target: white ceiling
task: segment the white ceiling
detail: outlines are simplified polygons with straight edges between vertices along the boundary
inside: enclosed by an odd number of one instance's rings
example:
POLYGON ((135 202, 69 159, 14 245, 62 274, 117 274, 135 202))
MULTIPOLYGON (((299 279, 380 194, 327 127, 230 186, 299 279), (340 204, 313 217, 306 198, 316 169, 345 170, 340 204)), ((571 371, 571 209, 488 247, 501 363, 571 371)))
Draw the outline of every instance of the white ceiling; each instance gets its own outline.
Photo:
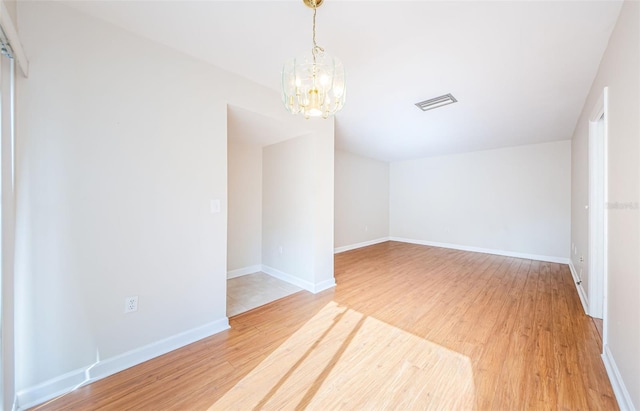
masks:
MULTIPOLYGON (((621 1, 356 1, 327 0, 318 11, 318 43, 328 52, 342 59, 347 71, 347 105, 336 117, 336 147, 386 161, 570 139, 620 9, 621 1), (413 103, 451 92, 460 102, 423 113, 413 103)), ((261 1, 71 1, 68 5, 279 91, 281 66, 285 60, 310 48, 312 11, 299 0, 261 1)), ((236 118, 249 120, 252 116, 236 111, 236 118)), ((248 131, 260 125, 247 125, 248 131)))

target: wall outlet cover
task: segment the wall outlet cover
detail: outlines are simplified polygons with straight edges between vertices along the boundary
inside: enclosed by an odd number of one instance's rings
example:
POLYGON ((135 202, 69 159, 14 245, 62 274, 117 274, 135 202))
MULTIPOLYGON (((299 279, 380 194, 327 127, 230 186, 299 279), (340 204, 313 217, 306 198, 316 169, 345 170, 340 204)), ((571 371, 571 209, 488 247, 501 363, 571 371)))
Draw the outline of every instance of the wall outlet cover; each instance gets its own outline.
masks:
POLYGON ((129 313, 136 312, 138 308, 138 296, 131 296, 133 297, 129 297, 125 298, 125 308, 124 313, 129 313))

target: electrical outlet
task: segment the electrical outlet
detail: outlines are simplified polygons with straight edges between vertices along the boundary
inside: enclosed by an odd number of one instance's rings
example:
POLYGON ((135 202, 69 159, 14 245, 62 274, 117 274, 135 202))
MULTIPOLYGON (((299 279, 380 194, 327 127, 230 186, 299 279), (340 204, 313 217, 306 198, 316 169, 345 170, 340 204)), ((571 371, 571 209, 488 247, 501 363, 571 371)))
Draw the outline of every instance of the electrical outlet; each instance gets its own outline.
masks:
POLYGON ((131 296, 133 297, 129 297, 125 298, 125 308, 124 313, 127 313, 136 312, 138 308, 138 296, 131 296))
POLYGON ((581 263, 584 262, 584 256, 580 256, 579 259, 579 260, 581 263))

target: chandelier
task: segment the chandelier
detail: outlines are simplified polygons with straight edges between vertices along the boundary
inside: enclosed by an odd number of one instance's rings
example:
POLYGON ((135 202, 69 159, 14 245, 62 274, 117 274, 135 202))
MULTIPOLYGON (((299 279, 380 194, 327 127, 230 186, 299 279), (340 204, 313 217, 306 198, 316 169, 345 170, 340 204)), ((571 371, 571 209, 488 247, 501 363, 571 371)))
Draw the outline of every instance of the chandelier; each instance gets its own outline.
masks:
POLYGON ((302 0, 306 5, 313 9, 313 46, 310 52, 289 60, 284 64, 282 74, 282 94, 285 107, 293 114, 303 114, 305 118, 320 117, 326 118, 336 113, 342 109, 345 99, 345 75, 344 68, 340 60, 327 54, 322 47, 318 46, 316 42, 316 15, 317 9, 325 0, 302 0))

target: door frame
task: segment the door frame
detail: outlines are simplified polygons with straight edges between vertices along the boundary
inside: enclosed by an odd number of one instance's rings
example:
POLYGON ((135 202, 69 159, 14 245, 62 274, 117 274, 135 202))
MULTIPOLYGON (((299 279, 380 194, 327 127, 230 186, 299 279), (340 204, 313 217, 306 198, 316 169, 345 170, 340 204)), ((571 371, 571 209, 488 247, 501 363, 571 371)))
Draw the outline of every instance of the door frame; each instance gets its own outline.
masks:
POLYGON ((608 199, 608 163, 607 159, 608 133, 608 87, 604 87, 603 91, 593 109, 589 121, 589 192, 588 239, 589 243, 588 284, 589 316, 603 319, 603 339, 607 334, 607 300, 608 278, 607 268, 608 252, 607 229, 608 225, 606 208, 608 199))

